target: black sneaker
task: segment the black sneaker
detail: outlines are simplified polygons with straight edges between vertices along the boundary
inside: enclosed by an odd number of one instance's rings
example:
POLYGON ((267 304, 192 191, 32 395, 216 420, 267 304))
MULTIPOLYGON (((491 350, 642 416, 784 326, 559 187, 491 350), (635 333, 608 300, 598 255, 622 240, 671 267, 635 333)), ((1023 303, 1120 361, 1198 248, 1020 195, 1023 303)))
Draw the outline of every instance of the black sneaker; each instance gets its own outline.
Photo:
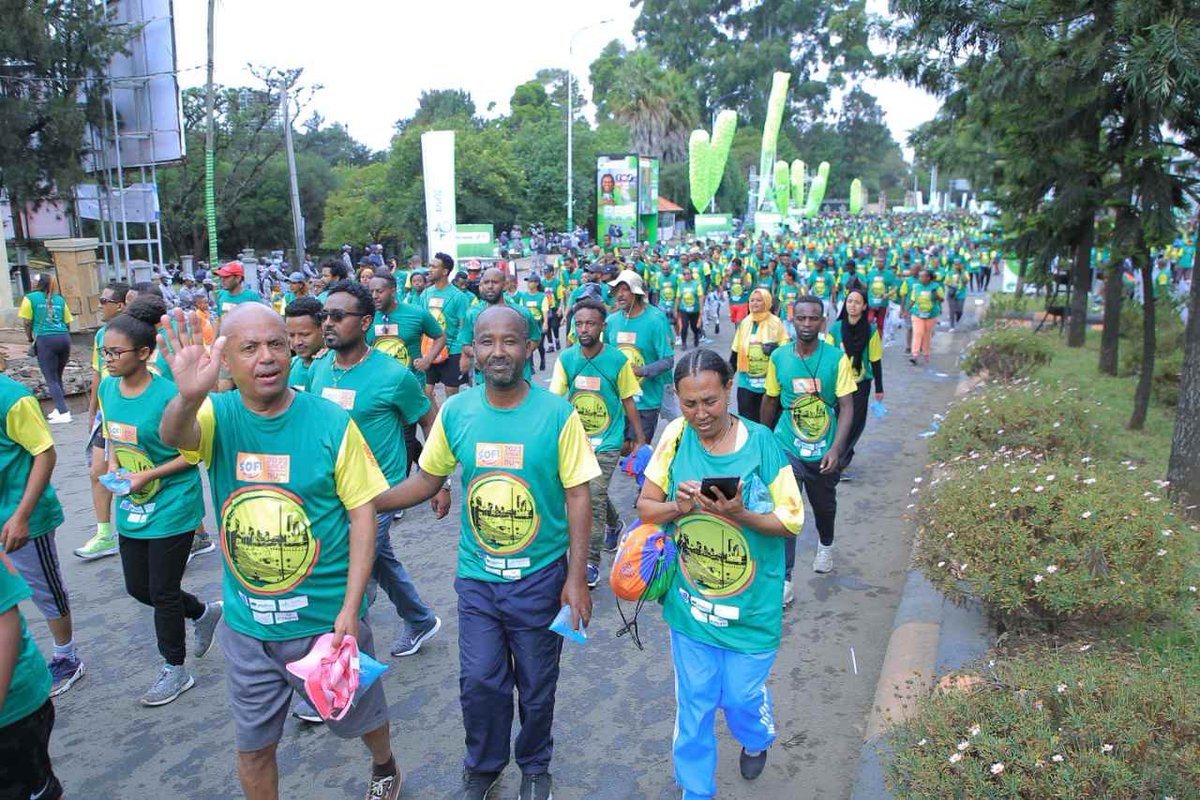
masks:
POLYGON ((539 773, 537 774, 523 774, 520 788, 517 800, 553 800, 552 779, 549 773, 539 773))
POLYGON ((740 771, 743 778, 747 780, 753 780, 759 777, 762 773, 764 769, 767 756, 767 750, 761 751, 758 755, 754 756, 748 755, 746 749, 742 748, 739 760, 740 771))
POLYGON ((460 800, 485 800, 494 788, 500 783, 501 772, 475 772, 465 771, 463 777, 463 789, 460 800))

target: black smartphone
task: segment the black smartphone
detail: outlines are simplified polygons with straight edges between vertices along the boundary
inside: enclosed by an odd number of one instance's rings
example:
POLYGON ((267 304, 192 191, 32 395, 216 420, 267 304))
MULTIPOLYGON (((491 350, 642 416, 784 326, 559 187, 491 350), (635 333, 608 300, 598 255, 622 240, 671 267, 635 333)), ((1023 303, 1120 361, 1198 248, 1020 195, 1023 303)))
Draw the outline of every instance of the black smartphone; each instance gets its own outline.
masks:
POLYGON ((729 477, 707 477, 702 480, 701 487, 701 493, 711 500, 716 501, 720 499, 713 490, 718 490, 724 499, 732 499, 737 492, 740 478, 736 476, 729 477))

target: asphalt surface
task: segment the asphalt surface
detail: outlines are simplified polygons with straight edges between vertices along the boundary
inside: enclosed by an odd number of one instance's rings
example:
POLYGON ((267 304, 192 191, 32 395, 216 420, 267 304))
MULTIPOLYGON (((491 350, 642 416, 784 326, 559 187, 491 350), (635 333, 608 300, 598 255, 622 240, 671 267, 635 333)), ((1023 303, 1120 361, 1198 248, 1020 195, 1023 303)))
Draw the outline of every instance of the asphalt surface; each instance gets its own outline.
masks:
MULTIPOLYGON (((738 747, 718 717, 720 798, 849 798, 867 717, 909 561, 912 529, 905 519, 914 477, 925 467, 926 444, 919 436, 952 397, 964 334, 950 335, 941 327, 935 337, 933 367, 911 367, 898 345, 884 349, 887 417, 870 418, 853 466, 858 480, 840 486, 835 573, 822 576, 810 571, 816 536, 810 518, 798 545, 795 604, 785 613, 783 643, 771 678, 779 733, 762 776, 752 784, 739 777, 738 747)), ((70 553, 94 532, 94 517, 82 449, 87 430, 79 398, 73 398, 75 422, 52 428, 59 449, 54 481, 67 515, 58 533, 59 554, 72 601, 77 642, 87 675, 55 703, 58 715, 51 746, 55 769, 71 798, 136 800, 169 797, 202 799, 240 797, 220 647, 201 660, 188 657, 197 685, 171 705, 147 710, 136 702, 155 677, 160 663, 153 640, 152 611, 126 596, 118 557, 85 564, 70 553)), ((557 700, 554 762, 555 796, 561 799, 678 798, 671 763, 674 697, 668 635, 657 606, 647 607, 639 620, 645 651, 614 635, 620 624, 614 598, 603 582, 595 594, 595 612, 587 645, 565 644, 557 700)), ((410 658, 386 658, 392 667, 384 677, 397 761, 406 774, 404 798, 452 798, 460 784, 463 735, 458 696, 457 626, 454 589, 458 507, 440 522, 426 509, 414 509, 392 528, 393 542, 424 598, 444 620, 443 631, 410 658)), ((370 759, 360 742, 339 740, 321 728, 289 718, 279 750, 281 796, 316 799, 363 796, 370 759)), ((220 596, 220 551, 193 560, 183 585, 203 600, 220 596)), ((389 645, 401 628, 395 611, 382 593, 371 614, 378 644, 389 645)), ((27 602, 22 609, 44 653, 50 652, 51 639, 42 616, 27 602)), ((612 484, 617 507, 630 519, 635 483, 620 476, 612 484)), ((516 798, 520 773, 511 763, 494 798, 516 798)), ((726 320, 712 348, 727 356, 733 329, 726 320)), ((553 355, 535 379, 548 383, 553 355)))

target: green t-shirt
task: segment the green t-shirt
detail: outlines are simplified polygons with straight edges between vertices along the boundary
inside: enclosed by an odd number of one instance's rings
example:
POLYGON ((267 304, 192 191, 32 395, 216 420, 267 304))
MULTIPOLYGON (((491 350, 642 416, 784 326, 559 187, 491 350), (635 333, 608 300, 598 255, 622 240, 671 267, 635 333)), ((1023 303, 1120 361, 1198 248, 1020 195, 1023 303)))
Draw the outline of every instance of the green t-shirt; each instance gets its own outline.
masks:
POLYGON ((775 428, 775 436, 784 451, 804 461, 819 461, 832 445, 835 438, 839 398, 854 392, 857 388, 851 363, 840 348, 821 340, 811 356, 802 359, 797 353, 795 346, 778 348, 771 354, 768 366, 765 391, 768 396, 779 397, 781 412, 775 428))
POLYGON ((941 313, 941 304, 934 293, 940 290, 940 285, 936 282, 925 284, 916 281, 910 285, 908 300, 908 305, 912 314, 923 319, 931 319, 939 317, 941 313))
POLYGON ((290 365, 288 381, 290 387, 298 391, 306 391, 308 376, 316 359, 306 364, 302 358, 298 355, 294 355, 291 360, 290 365))
MULTIPOLYGON (((282 641, 317 635, 330 631, 345 599, 350 551, 349 510, 369 503, 388 486, 362 436, 348 413, 333 403, 310 393, 293 392, 290 407, 274 417, 258 416, 245 407, 238 390, 209 395, 197 416, 202 435, 198 451, 183 453, 189 460, 207 463, 213 503, 217 513, 225 558, 223 583, 224 621, 232 630, 262 641, 282 641)), ((359 616, 367 611, 364 594, 359 616)))
POLYGON ((729 301, 731 306, 743 306, 748 304, 749 294, 748 288, 744 283, 741 275, 730 275, 729 290, 729 301))
POLYGON ((880 308, 886 306, 896 281, 894 274, 888 270, 880 270, 876 269, 869 272, 866 277, 867 295, 869 307, 874 308, 880 308))
POLYGON ((540 326, 544 320, 545 312, 544 314, 543 306, 547 296, 545 292, 518 292, 516 296, 516 302, 526 309, 540 326))
POLYGON ((780 311, 778 315, 786 319, 791 317, 791 307, 795 300, 798 299, 801 293, 799 284, 790 284, 784 283, 779 286, 777 293, 780 311))
MULTIPOLYGON (((474 346, 474 329, 479 316, 489 307, 485 302, 468 309, 459 337, 459 347, 474 346)), ((542 328, 529 311, 523 306, 505 301, 506 305, 516 310, 525 318, 527 325, 527 334, 530 340, 536 342, 540 340, 542 335, 542 328)), ((532 379, 532 359, 525 359, 523 371, 523 376, 527 381, 532 379)), ((476 360, 474 369, 476 384, 483 384, 482 373, 476 360)))
MULTIPOLYGON (((605 334, 605 342, 621 350, 634 368, 640 368, 667 357, 673 357, 674 332, 664 312, 656 307, 644 306, 642 312, 634 318, 629 318, 623 309, 608 317, 605 334)), ((639 378, 642 393, 634 398, 637 410, 649 410, 661 408, 664 387, 671 378, 671 369, 651 378, 639 378)))
POLYGON ((681 281, 678 287, 679 295, 679 309, 684 312, 689 313, 698 313, 700 309, 700 305, 702 301, 703 289, 700 281, 694 278, 691 280, 685 281, 681 281))
POLYGON ((599 475, 599 469, 576 411, 566 400, 533 385, 521 405, 511 409, 496 409, 487 402, 486 387, 478 386, 456 394, 443 405, 419 460, 423 472, 446 477, 461 463, 463 492, 457 574, 461 578, 492 582, 516 582, 565 556, 569 544, 565 489, 583 484, 599 475))
MULTIPOLYGON (((780 644, 786 537, 768 536, 719 516, 696 509, 671 523, 678 554, 671 584, 663 600, 665 622, 675 631, 701 642, 737 652, 757 653, 775 650, 780 644)), ((794 535, 803 527, 802 501, 788 461, 767 427, 738 418, 746 430, 744 441, 734 453, 715 455, 705 452, 694 431, 679 418, 668 426, 646 472, 647 479, 659 484, 669 499, 673 499, 679 482, 717 476, 736 476, 742 480, 744 501, 754 475, 770 492, 775 514, 794 535)))
POLYGON ((809 288, 810 293, 823 300, 830 299, 835 278, 829 271, 824 269, 819 271, 815 271, 809 275, 806 281, 809 288))
MULTIPOLYGON (((873 362, 879 361, 882 369, 882 347, 880 339, 878 326, 871 324, 871 332, 862 357, 862 370, 853 376, 857 383, 873 380, 875 373, 873 366, 873 362)), ((843 337, 843 321, 839 318, 830 325, 827 335, 831 343, 844 350, 843 337)), ((854 362, 851 358, 851 367, 854 362)))
POLYGON ((431 285, 426 288, 421 296, 422 305, 433 317, 446 334, 448 353, 455 355, 461 354, 460 333, 468 307, 468 296, 451 284, 441 289, 431 285))
POLYGON ((673 275, 663 275, 659 280, 658 286, 659 304, 662 308, 674 310, 675 302, 678 293, 679 279, 673 275))
POLYGON ((555 363, 549 391, 567 398, 577 412, 592 446, 596 452, 610 452, 620 450, 624 441, 625 423, 623 400, 638 395, 640 388, 628 359, 617 347, 605 346, 592 360, 586 357, 577 343, 564 351, 555 363))
MULTIPOLYGON (((566 305, 568 309, 576 303, 582 294, 585 287, 590 284, 584 283, 571 292, 566 305)), ((606 305, 610 305, 610 287, 605 283, 597 283, 593 285, 599 286, 601 302, 606 305)))
POLYGON ((4 553, 0 550, 0 615, 17 608, 20 631, 20 638, 10 684, 3 704, 0 708, 0 730, 38 710, 47 700, 52 686, 52 677, 45 661, 27 627, 24 616, 19 609, 19 602, 33 597, 30 588, 4 553))
POLYGON ((19 312, 20 317, 31 321, 34 338, 47 335, 68 333, 68 325, 73 319, 62 295, 54 294, 48 298, 42 291, 32 291, 22 299, 19 312))
MULTIPOLYGON (((151 374, 150 383, 137 396, 127 397, 121 393, 120 379, 103 381, 97 393, 104 424, 104 436, 109 442, 118 465, 132 472, 140 472, 160 466, 179 457, 179 451, 164 444, 159 436, 159 425, 166 406, 178 393, 174 383, 164 377, 151 374)), ((151 482, 138 492, 116 499, 116 527, 121 536, 140 539, 162 538, 196 530, 203 520, 204 508, 200 471, 194 466, 184 471, 151 482)))
POLYGON ((232 294, 223 288, 217 291, 215 313, 217 317, 223 316, 238 305, 245 303, 261 303, 262 300, 258 293, 244 286, 238 294, 232 294))
POLYGON ((390 486, 399 483, 407 476, 408 459, 402 428, 405 424, 414 424, 429 410, 430 402, 423 389, 423 385, 410 370, 378 350, 371 350, 363 361, 345 370, 336 365, 334 352, 330 351, 313 362, 308 374, 307 391, 331 401, 348 411, 364 437, 390 486))
MULTIPOLYGON (((6 375, 0 374, 0 413, 4 421, 0 429, 0 520, 7 521, 15 512, 25 491, 34 457, 54 447, 54 442, 38 402, 29 390, 6 375)), ((52 484, 48 485, 34 507, 29 520, 29 537, 34 538, 52 531, 64 522, 63 510, 52 484)))
POLYGON ((398 303, 396 307, 388 312, 377 310, 372 323, 366 334, 366 342, 376 350, 394 359, 417 374, 424 376, 413 368, 413 361, 421 356, 422 335, 432 339, 442 335, 443 329, 434 316, 425 308, 398 303))

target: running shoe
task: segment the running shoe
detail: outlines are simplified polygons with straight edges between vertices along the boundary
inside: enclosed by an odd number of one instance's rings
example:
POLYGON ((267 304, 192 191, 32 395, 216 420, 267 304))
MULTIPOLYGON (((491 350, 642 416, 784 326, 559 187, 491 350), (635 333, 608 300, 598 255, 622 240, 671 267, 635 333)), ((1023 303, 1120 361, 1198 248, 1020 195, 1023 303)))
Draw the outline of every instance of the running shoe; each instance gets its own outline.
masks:
POLYGON ((518 800, 553 800, 553 782, 549 773, 540 773, 538 774, 523 774, 518 796, 518 800))
POLYGON ((47 415, 47 422, 52 425, 57 424, 69 424, 72 420, 71 412, 60 413, 55 409, 47 415))
POLYGON ((52 676, 52 685, 50 697, 56 697, 66 692, 84 675, 84 663, 76 656, 70 657, 54 657, 48 666, 52 676))
POLYGON ((795 599, 794 588, 791 580, 785 580, 784 584, 782 605, 785 608, 791 605, 795 599))
POLYGON ((740 754, 739 763, 740 771, 743 778, 747 780, 753 780, 759 777, 764 771, 767 754, 766 750, 761 751, 756 755, 750 755, 743 747, 740 754))
POLYGON ((491 792, 500 782, 502 772, 474 772, 466 771, 463 775, 463 789, 460 796, 461 800, 487 800, 491 792))
POLYGON ((193 687, 195 682, 193 677, 184 665, 175 666, 164 664, 154 684, 138 701, 143 705, 149 707, 154 707, 164 705, 174 701, 184 692, 193 687))
POLYGON ((74 555, 85 561, 95 560, 118 554, 119 550, 118 542, 115 533, 103 534, 98 532, 81 547, 73 550, 74 555))
POLYGON ((209 533, 203 531, 198 533, 194 536, 191 549, 188 558, 189 563, 194 557, 214 551, 216 546, 209 533))
POLYGON ((598 565, 589 563, 586 568, 586 578, 588 589, 594 589, 598 585, 600 577, 600 570, 598 565))
POLYGON ((400 637, 395 641, 391 650, 391 656, 400 657, 412 655, 418 652, 423 643, 439 632, 442 625, 440 617, 435 616, 432 623, 428 624, 423 630, 415 629, 406 622, 404 624, 404 630, 400 637))
POLYGON ((817 573, 823 574, 831 572, 834 568, 833 549, 833 545, 823 545, 818 543, 815 557, 813 563, 813 571, 817 573))
POLYGON ((840 474, 839 478, 840 482, 852 482, 856 480, 856 473, 848 469, 840 469, 840 474))
POLYGON ((403 774, 397 766, 395 773, 380 777, 372 774, 369 780, 366 796, 366 800, 397 800, 403 783, 403 774))
POLYGON ((210 650, 213 643, 216 628, 223 615, 223 601, 207 602, 204 614, 194 622, 194 653, 197 658, 201 658, 210 650))
POLYGON ((603 549, 607 552, 615 552, 618 548, 620 535, 624 527, 623 520, 617 526, 611 527, 606 527, 605 531, 603 549))
POLYGON ((291 713, 293 717, 305 722, 313 724, 320 724, 325 723, 323 719, 307 699, 301 697, 293 708, 291 713))
POLYGON ((403 519, 405 515, 405 509, 400 509, 393 514, 393 521, 398 521, 403 519))

